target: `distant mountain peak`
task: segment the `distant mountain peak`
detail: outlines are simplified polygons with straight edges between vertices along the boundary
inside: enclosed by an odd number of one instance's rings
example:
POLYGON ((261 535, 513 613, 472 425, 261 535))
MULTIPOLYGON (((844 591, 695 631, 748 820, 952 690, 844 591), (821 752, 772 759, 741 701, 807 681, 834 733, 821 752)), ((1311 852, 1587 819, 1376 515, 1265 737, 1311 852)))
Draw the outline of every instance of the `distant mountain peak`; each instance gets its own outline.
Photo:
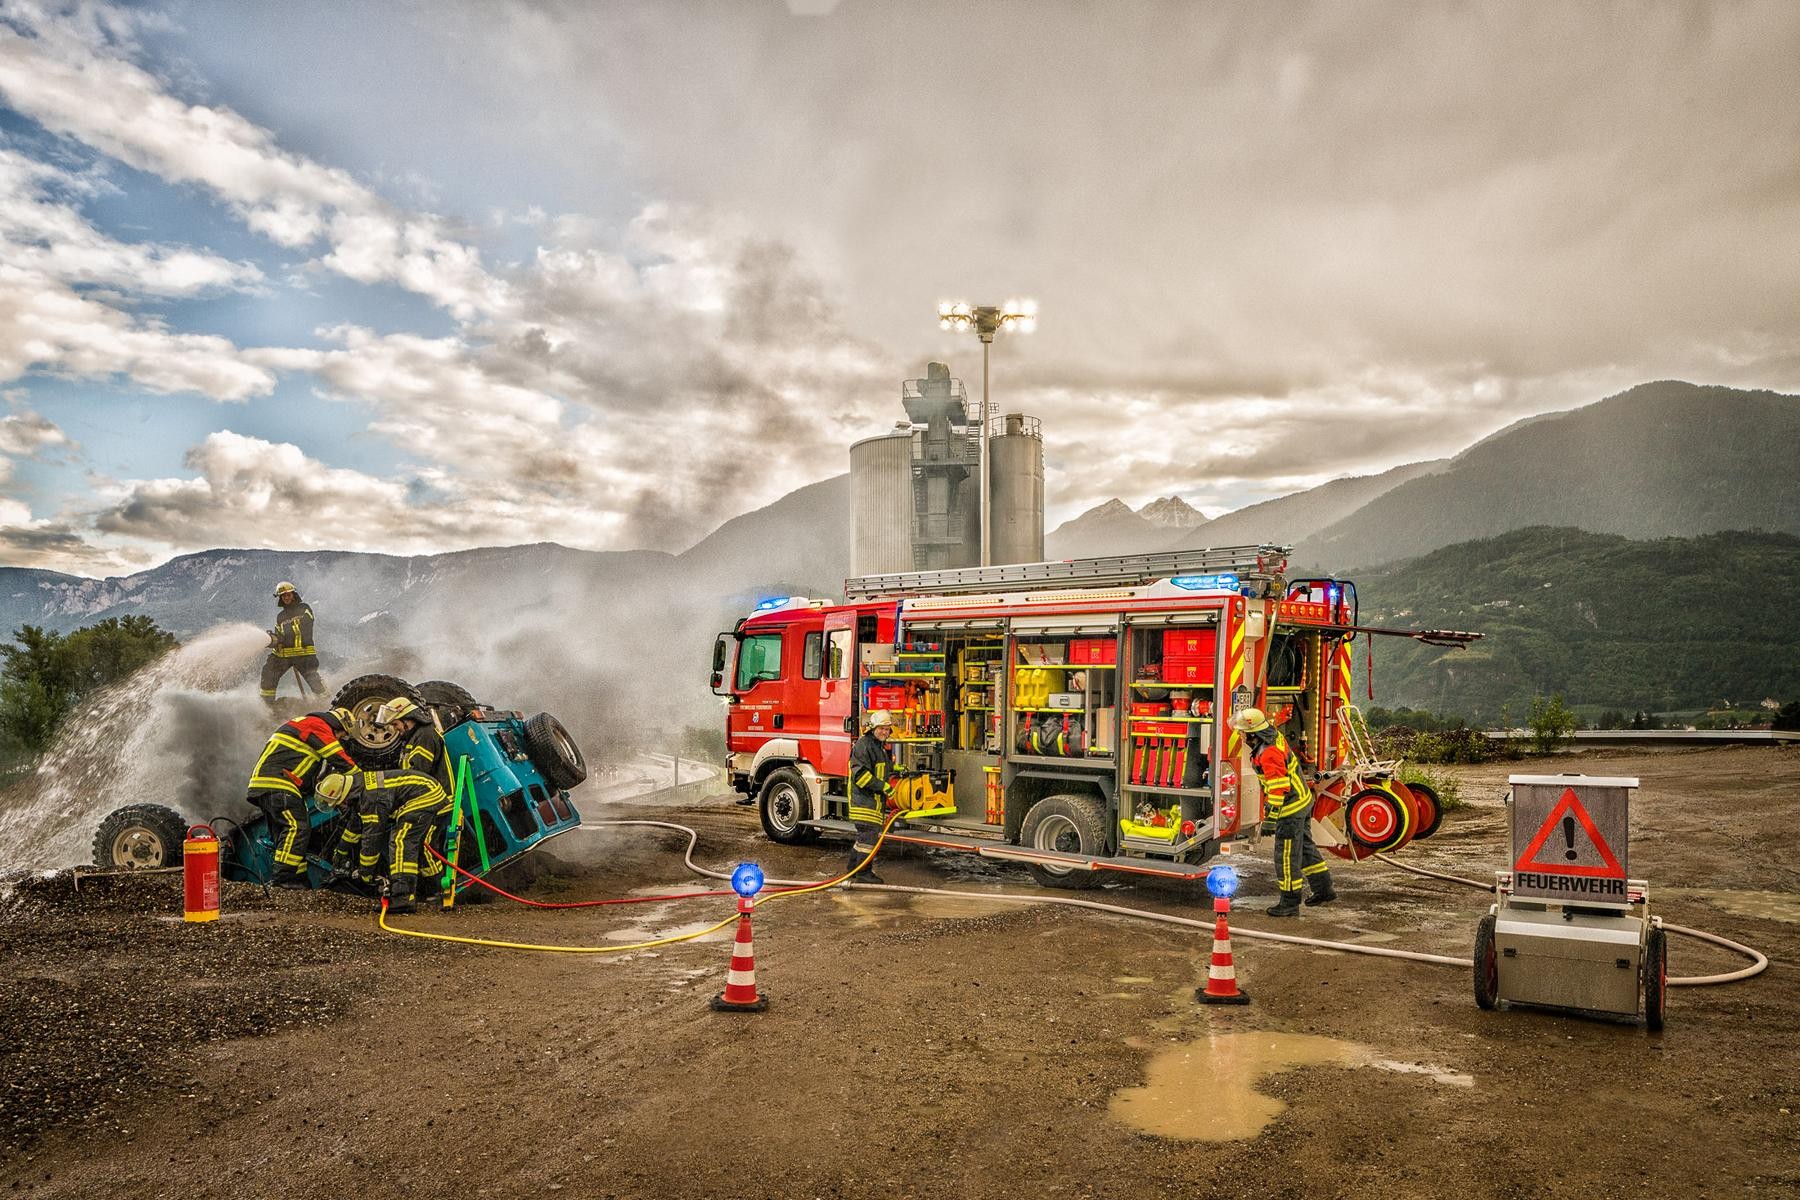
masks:
POLYGON ((1176 494, 1150 502, 1138 510, 1138 514, 1154 526, 1167 529, 1189 529, 1207 523, 1208 518, 1176 494))
POLYGON ((1091 518, 1109 518, 1135 515, 1128 505, 1120 499, 1115 497, 1080 514, 1075 520, 1079 521, 1091 518))

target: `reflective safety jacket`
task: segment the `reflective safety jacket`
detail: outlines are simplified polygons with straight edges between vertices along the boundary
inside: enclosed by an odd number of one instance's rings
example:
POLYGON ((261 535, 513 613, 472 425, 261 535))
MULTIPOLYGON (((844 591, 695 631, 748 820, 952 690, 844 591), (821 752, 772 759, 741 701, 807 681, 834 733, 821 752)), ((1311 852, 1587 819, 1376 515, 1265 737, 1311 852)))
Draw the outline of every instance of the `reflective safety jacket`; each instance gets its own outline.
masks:
POLYGON ((338 718, 327 712, 318 712, 285 722, 270 738, 258 761, 248 785, 251 791, 270 790, 301 796, 308 786, 307 779, 324 759, 333 759, 340 766, 356 770, 357 764, 341 746, 344 729, 338 718))
POLYGON ((274 655, 279 658, 295 658, 315 656, 314 635, 314 617, 309 605, 300 602, 282 607, 274 629, 275 637, 274 655))
POLYGON ((887 748, 873 732, 865 732, 853 746, 849 756, 850 816, 852 821, 879 824, 884 820, 883 803, 892 786, 892 762, 887 748))
POLYGON ((1261 783, 1269 818, 1277 820, 1310 811, 1314 798, 1301 773, 1299 756, 1291 750, 1284 737, 1277 731, 1273 743, 1254 754, 1253 759, 1261 783))
POLYGON ((449 756, 442 738, 432 724, 417 724, 403 744, 399 760, 401 771, 433 776, 447 795, 454 792, 454 783, 449 756))

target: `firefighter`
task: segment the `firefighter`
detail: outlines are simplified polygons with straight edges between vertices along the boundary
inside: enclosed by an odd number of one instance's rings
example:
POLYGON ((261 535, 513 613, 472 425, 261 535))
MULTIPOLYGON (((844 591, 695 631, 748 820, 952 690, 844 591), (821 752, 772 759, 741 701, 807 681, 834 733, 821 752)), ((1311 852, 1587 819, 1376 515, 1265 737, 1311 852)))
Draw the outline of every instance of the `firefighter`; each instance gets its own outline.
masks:
POLYGON ((248 802, 262 810, 268 820, 274 849, 274 872, 270 882, 283 887, 307 887, 306 854, 311 824, 305 799, 309 777, 322 761, 330 760, 354 768, 355 764, 340 743, 352 714, 337 707, 329 711, 312 713, 284 722, 269 739, 259 757, 248 784, 248 802))
POLYGON ((1229 724, 1245 736, 1261 784, 1268 817, 1275 822, 1274 860, 1280 897, 1278 903, 1266 911, 1273 917, 1295 917, 1300 911, 1302 891, 1310 884, 1311 893, 1304 903, 1312 905, 1329 903, 1337 898, 1328 868, 1310 834, 1310 816, 1315 798, 1301 774, 1300 759, 1261 709, 1247 707, 1234 715, 1229 724))
MULTIPOLYGON (((415 895, 422 878, 434 882, 439 875, 425 851, 439 825, 446 825, 452 808, 447 751, 429 713, 409 698, 397 698, 382 706, 376 715, 376 723, 396 729, 401 747, 398 770, 376 773, 383 777, 374 789, 365 782, 365 791, 382 790, 392 793, 391 825, 384 836, 390 912, 413 912, 415 895)), ((437 838, 436 846, 441 852, 442 840, 437 838)))
MULTIPOLYGON (((856 831, 846 870, 852 870, 874 850, 884 819, 884 810, 893 786, 893 765, 887 745, 893 733, 891 713, 875 709, 868 714, 865 731, 851 749, 849 760, 850 797, 849 812, 856 831)), ((870 866, 861 872, 861 879, 868 882, 884 882, 870 866)))
POLYGON ((277 585, 274 596, 279 609, 275 628, 268 632, 270 652, 262 668, 260 683, 261 696, 271 708, 275 707, 279 682, 289 669, 294 670, 303 687, 316 695, 323 695, 324 687, 314 643, 314 617, 309 605, 304 602, 293 583, 284 581, 277 585))

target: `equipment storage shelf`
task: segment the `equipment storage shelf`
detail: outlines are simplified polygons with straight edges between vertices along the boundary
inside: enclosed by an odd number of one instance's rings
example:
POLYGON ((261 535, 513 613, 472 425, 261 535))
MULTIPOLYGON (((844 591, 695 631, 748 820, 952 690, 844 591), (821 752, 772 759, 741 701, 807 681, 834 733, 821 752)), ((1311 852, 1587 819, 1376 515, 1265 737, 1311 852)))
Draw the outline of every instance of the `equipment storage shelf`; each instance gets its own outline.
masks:
POLYGON ((1006 748, 1010 756, 1048 763, 1096 763, 1101 759, 1110 760, 1117 753, 1118 634, 1102 624, 1067 632, 1015 632, 1008 669, 1006 748))
POLYGON ((1131 792, 1165 794, 1183 796, 1211 796, 1212 792, 1211 786, 1187 787, 1175 787, 1133 783, 1122 784, 1122 789, 1131 792))

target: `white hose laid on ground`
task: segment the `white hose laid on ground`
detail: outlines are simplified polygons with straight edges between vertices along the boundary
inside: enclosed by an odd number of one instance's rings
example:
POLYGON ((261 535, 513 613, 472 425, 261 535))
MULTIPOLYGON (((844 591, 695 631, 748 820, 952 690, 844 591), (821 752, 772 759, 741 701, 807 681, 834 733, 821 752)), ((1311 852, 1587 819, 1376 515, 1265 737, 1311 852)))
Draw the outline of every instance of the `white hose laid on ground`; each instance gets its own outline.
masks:
MULTIPOLYGON (((1215 922, 1071 897, 1042 894, 1022 895, 888 884, 846 883, 839 886, 875 891, 931 895, 982 901, 1059 905, 1210 931, 1215 922)), ((1472 969, 1472 959, 1253 930, 1239 927, 1233 929, 1233 936, 1373 956, 1472 969)), ((1733 973, 1668 979, 1670 985, 1695 986, 1730 982, 1760 973, 1768 965, 1766 957, 1751 948, 1713 934, 1665 923, 1665 929, 1720 945, 1750 957, 1754 965, 1733 973)), ((699 839, 695 829, 673 822, 643 819, 622 819, 586 823, 578 828, 636 826, 669 829, 687 835, 688 843, 684 853, 684 864, 698 875, 729 881, 731 873, 705 868, 692 859, 699 839)), ((1475 881, 1397 864, 1382 856, 1384 861, 1412 872, 1488 890, 1492 889, 1475 881)), ((819 881, 767 878, 765 884, 780 886, 805 886, 819 881)))

